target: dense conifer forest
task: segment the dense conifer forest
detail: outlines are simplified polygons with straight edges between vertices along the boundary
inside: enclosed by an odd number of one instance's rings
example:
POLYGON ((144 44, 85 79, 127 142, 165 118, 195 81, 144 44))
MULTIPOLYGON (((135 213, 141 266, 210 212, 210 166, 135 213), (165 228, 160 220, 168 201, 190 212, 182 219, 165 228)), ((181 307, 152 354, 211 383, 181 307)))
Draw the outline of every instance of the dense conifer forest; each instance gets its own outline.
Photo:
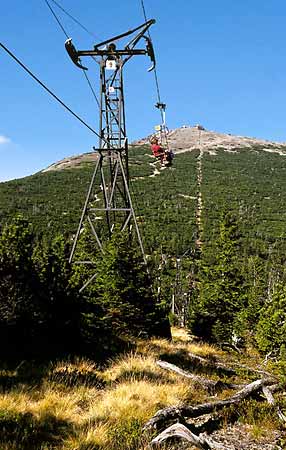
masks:
MULTIPOLYGON (((69 255, 93 169, 93 163, 85 163, 77 167, 43 172, 21 179, 0 183, 0 315, 1 361, 0 383, 4 396, 0 402, 0 425, 5 449, 19 448, 141 450, 147 448, 147 441, 142 436, 142 427, 153 427, 148 419, 159 409, 188 399, 190 388, 176 380, 176 391, 172 394, 175 375, 163 375, 162 370, 173 371, 199 384, 202 390, 216 389, 221 382, 224 390, 242 387, 241 396, 249 394, 243 383, 250 382, 260 372, 270 379, 257 384, 282 382, 285 375, 286 341, 286 230, 284 224, 286 211, 285 182, 286 160, 282 154, 266 151, 258 146, 230 151, 220 148, 212 152, 196 150, 178 153, 171 167, 161 169, 152 158, 146 145, 130 149, 130 189, 148 263, 147 271, 135 240, 115 229, 112 239, 94 256, 96 279, 83 291, 79 291, 90 269, 69 264, 69 255), (115 396, 120 389, 134 392, 134 398, 145 398, 149 405, 145 414, 138 414, 138 405, 128 414, 126 409, 117 418, 107 417, 105 402, 109 391, 115 396), (69 416, 40 416, 37 408, 46 408, 34 396, 37 388, 40 397, 59 406, 59 399, 50 399, 50 382, 55 390, 53 396, 66 391, 69 404, 69 416), (15 409, 6 393, 22 383, 25 398, 31 395, 25 392, 33 378, 33 394, 29 401, 33 407, 15 409), (170 323, 175 326, 185 326, 200 347, 190 347, 189 340, 171 344, 170 323), (85 413, 82 423, 71 405, 76 392, 77 405, 85 404, 89 414, 94 414, 94 424, 85 413), (95 391, 102 404, 97 415, 91 412, 92 404, 88 399, 95 391), (253 374, 250 380, 243 374, 223 365, 231 362, 253 374), (215 377, 211 381, 196 375, 196 370, 206 371, 215 377), (271 373, 255 368, 263 358, 271 373), (159 391, 163 385, 169 392, 170 398, 160 397, 159 391), (128 355, 110 363, 109 358, 120 354, 128 355), (178 368, 176 364, 188 370, 195 368, 195 376, 178 368), (236 353, 224 354, 225 348, 236 353), (79 390, 85 388, 84 400, 79 390)), ((266 410, 253 403, 238 407, 237 415, 261 428, 276 410, 273 405, 266 410)), ((83 231, 78 251, 83 259, 94 247, 87 233, 83 231)), ((119 403, 110 407, 113 414, 128 395, 122 391, 119 403)), ((208 400, 199 389, 196 403, 208 400)), ((235 414, 230 410, 219 420, 226 421, 235 414)), ((25 401, 17 389, 14 394, 21 405, 25 401)), ((279 399, 278 417, 285 403, 279 399)), ((277 421, 271 425, 276 430, 281 426, 277 421)), ((167 408, 164 414, 176 414, 167 408)), ((284 438, 279 435, 279 446, 284 438)))
MULTIPOLYGON (((178 154, 172 167, 158 172, 146 146, 130 148, 130 187, 139 226, 142 234, 144 247, 150 264, 155 290, 160 292, 159 300, 169 309, 173 293, 180 309, 188 302, 188 311, 185 315, 191 330, 212 341, 218 342, 232 339, 235 334, 241 342, 250 341, 262 351, 278 353, 285 348, 283 325, 276 337, 268 335, 269 323, 284 323, 283 307, 278 307, 280 314, 273 306, 273 302, 283 303, 285 276, 285 226, 286 202, 284 194, 286 163, 284 155, 268 152, 257 146, 250 149, 238 149, 230 152, 223 149, 216 149, 215 155, 204 151, 202 166, 202 181, 199 188, 197 182, 197 169, 199 150, 178 154), (201 227, 200 237, 196 218, 198 189, 202 194, 201 227), (213 328, 206 325, 206 321, 213 324, 213 328), (198 246, 199 237, 203 242, 198 246), (273 318, 273 307, 276 312, 273 318)), ((71 237, 75 233, 93 168, 92 163, 86 163, 79 167, 40 173, 25 178, 0 184, 2 238, 7 240, 7 226, 19 213, 32 229, 35 242, 41 240, 48 246, 52 246, 55 239, 61 239, 67 249, 71 244, 71 237)), ((175 322, 181 319, 175 313, 175 322)))

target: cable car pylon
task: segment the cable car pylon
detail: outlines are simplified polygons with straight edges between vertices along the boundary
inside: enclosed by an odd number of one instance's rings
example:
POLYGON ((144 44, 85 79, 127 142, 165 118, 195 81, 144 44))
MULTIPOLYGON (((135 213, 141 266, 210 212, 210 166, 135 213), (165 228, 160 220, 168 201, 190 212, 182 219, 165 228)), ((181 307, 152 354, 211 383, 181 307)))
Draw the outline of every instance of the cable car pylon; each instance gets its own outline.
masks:
MULTIPOLYGON (((147 263, 142 241, 133 206, 129 188, 128 147, 128 141, 126 129, 123 77, 123 69, 125 65, 133 56, 146 55, 150 57, 152 64, 149 71, 154 70, 156 63, 152 41, 146 33, 156 21, 152 19, 131 30, 99 43, 91 50, 77 50, 69 37, 65 42, 66 49, 74 64, 82 70, 88 70, 82 65, 81 58, 89 56, 96 60, 100 69, 100 92, 99 141, 98 148, 93 148, 97 155, 97 160, 84 205, 70 255, 70 262, 76 264, 84 264, 91 268, 94 263, 92 256, 87 260, 78 259, 76 250, 78 245, 82 229, 88 229, 94 238, 95 250, 104 252, 104 243, 110 239, 115 228, 123 232, 127 229, 131 230, 133 223, 136 232, 137 238, 145 264, 147 263), (119 50, 116 45, 118 41, 133 35, 128 43, 119 50), (145 40, 145 48, 136 48, 137 44, 145 40), (101 194, 103 198, 103 205, 98 204, 101 194)), ((97 274, 93 273, 87 280, 80 291, 84 290, 94 279, 97 274)))

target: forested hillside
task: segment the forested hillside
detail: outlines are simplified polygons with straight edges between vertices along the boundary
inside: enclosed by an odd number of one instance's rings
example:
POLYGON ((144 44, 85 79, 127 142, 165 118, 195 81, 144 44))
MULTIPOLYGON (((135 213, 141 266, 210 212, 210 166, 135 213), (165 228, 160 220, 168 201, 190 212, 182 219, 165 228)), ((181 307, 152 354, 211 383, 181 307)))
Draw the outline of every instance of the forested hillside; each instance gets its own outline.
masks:
MULTIPOLYGON (((0 386, 4 393, 0 400, 0 443, 5 450, 39 448, 76 449, 145 450, 154 436, 163 443, 172 433, 204 448, 241 449, 282 449, 284 444, 285 400, 281 392, 284 386, 286 345, 286 236, 284 224, 286 209, 285 184, 286 160, 284 147, 224 137, 227 147, 205 145, 201 130, 190 131, 197 137, 190 146, 185 128, 182 135, 174 131, 172 144, 176 154, 172 167, 160 167, 145 144, 130 147, 130 190, 150 271, 142 264, 142 256, 127 233, 119 234, 115 228, 113 237, 94 258, 95 279, 84 291, 80 291, 89 268, 69 264, 68 258, 94 167, 94 154, 68 159, 32 176, 0 184, 0 339, 7 344, 0 349, 2 360, 0 386), (174 325, 185 325, 192 337, 184 332, 171 344, 169 319, 174 325), (210 419, 202 425, 201 420, 207 410, 210 419), (121 353, 126 355, 114 361, 106 360, 121 353), (167 426, 180 420, 181 426, 174 424, 170 431, 167 426), (263 397, 270 405, 260 403, 263 397), (94 397, 99 407, 95 412, 94 397)), ((78 249, 82 258, 94 247, 84 228, 78 249)), ((99 185, 95 201, 102 201, 99 185)), ((215 137, 206 132, 206 142, 215 137)))
MULTIPOLYGON (((176 154, 173 166, 161 169, 152 157, 148 146, 142 145, 131 147, 129 156, 130 174, 130 188, 138 223, 142 234, 144 248, 151 267, 155 288, 160 294, 160 298, 169 306, 173 297, 174 321, 188 322, 193 332, 215 342, 231 340, 234 335, 239 335, 242 342, 249 340, 263 351, 280 352, 284 345, 283 333, 269 338, 267 329, 282 320, 281 312, 279 319, 273 317, 273 302, 283 302, 286 275, 284 267, 285 255, 285 232, 286 198, 284 194, 286 165, 285 148, 281 145, 242 138, 231 137, 194 129, 171 132, 170 140, 176 154), (219 146, 222 141, 226 148, 219 146)), ((35 233, 43 236, 50 241, 59 234, 63 234, 66 244, 70 243, 76 229, 94 165, 92 153, 86 156, 67 159, 52 166, 46 171, 21 179, 0 184, 1 223, 2 227, 19 213, 32 224, 35 233)))

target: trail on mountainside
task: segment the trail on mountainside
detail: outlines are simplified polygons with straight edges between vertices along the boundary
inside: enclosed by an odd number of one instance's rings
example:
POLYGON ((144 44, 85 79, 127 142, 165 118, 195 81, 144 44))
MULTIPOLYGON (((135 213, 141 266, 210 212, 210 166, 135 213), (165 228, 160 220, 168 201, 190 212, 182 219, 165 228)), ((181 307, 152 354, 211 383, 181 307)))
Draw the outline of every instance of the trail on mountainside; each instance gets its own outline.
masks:
POLYGON ((198 130, 199 135, 198 139, 198 143, 200 152, 197 161, 197 199, 196 216, 197 234, 196 245, 199 250, 201 249, 202 243, 202 231, 203 233, 202 224, 202 213, 203 205, 202 194, 201 190, 203 178, 202 173, 202 168, 203 152, 201 144, 201 130, 198 130))

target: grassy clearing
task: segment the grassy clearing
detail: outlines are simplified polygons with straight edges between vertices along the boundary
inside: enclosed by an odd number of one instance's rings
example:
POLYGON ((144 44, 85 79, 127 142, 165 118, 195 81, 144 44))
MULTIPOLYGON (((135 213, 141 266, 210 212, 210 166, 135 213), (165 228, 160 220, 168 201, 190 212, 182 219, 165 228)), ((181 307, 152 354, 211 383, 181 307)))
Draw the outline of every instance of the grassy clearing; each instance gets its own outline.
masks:
MULTIPOLYGON (((156 365, 156 360, 165 355, 176 355, 178 364, 186 365, 188 351, 212 359, 226 357, 221 351, 207 345, 194 345, 188 336, 180 330, 174 330, 174 342, 161 340, 139 341, 135 352, 120 357, 110 362, 106 368, 100 369, 91 361, 81 359, 71 362, 59 362, 48 366, 45 372, 41 368, 41 382, 37 377, 37 383, 33 385, 30 380, 26 384, 21 373, 21 383, 17 382, 18 371, 13 372, 14 386, 5 389, 0 397, 0 450, 33 450, 48 450, 52 449, 65 450, 143 450, 147 448, 147 442, 141 435, 142 426, 157 410, 169 405, 174 405, 186 402, 196 404, 207 400, 209 394, 178 375, 164 371, 156 365)), ((239 418, 249 425, 254 438, 260 439, 263 433, 272 432, 278 426, 269 407, 263 409, 254 402, 245 402, 238 413, 239 418), (260 429, 264 430, 261 435, 260 429)))

